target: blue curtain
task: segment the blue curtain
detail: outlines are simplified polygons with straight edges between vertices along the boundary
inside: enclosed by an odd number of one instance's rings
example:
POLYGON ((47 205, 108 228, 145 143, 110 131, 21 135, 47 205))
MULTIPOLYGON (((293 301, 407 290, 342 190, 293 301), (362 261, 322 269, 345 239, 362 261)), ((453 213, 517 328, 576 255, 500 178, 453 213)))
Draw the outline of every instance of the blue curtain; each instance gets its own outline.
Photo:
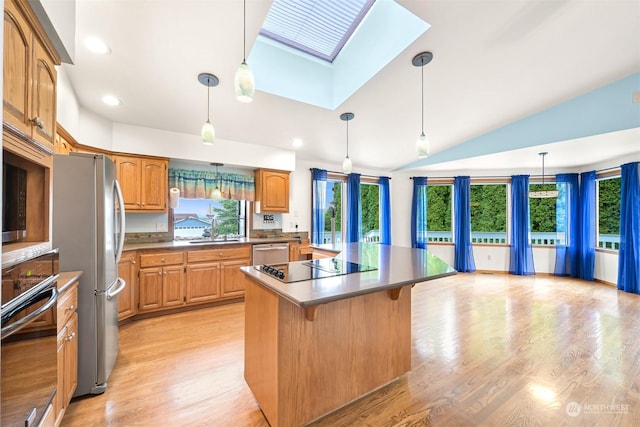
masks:
POLYGON ((412 248, 418 248, 427 249, 427 177, 413 177, 413 191, 411 211, 411 242, 412 248))
POLYGON ((621 193, 620 197, 621 201, 620 212, 620 244, 618 258, 618 274, 617 287, 622 290, 638 294, 640 293, 640 178, 638 166, 639 162, 634 162, 622 165, 621 182, 621 193))
POLYGON ((352 173, 348 175, 347 186, 347 213, 346 236, 346 243, 359 242, 361 238, 361 220, 362 216, 361 209, 360 182, 360 174, 352 173))
POLYGON ((578 180, 578 174, 573 173, 571 174, 560 174, 556 175, 556 183, 558 184, 559 196, 556 201, 556 232, 561 235, 564 234, 564 242, 561 241, 556 244, 556 258, 554 274, 557 276, 565 276, 578 277, 579 273, 579 225, 580 223, 578 197, 579 193, 578 180))
POLYGON ((391 215, 390 192, 390 179, 387 177, 379 177, 380 195, 380 211, 381 209, 380 217, 381 221, 380 228, 380 244, 391 245, 391 215))
POLYGON ((313 168, 311 169, 312 175, 312 243, 316 244, 320 244, 324 243, 323 239, 325 228, 325 214, 326 198, 327 176, 327 171, 313 168))
POLYGON ((596 244, 595 240, 596 236, 595 220, 596 216, 596 197, 595 180, 596 176, 595 171, 581 173, 580 178, 580 221, 579 254, 579 278, 586 280, 593 281, 595 268, 595 248, 596 244))
POLYGON ((529 238, 529 200, 528 196, 529 186, 529 175, 513 175, 511 181, 511 194, 512 210, 511 214, 510 273, 518 275, 530 275, 535 274, 533 259, 532 248, 529 238))
POLYGON ((457 271, 462 272, 475 272, 475 265, 471 240, 470 196, 470 176, 459 176, 454 178, 454 216, 455 230, 454 243, 455 259, 454 266, 457 271))

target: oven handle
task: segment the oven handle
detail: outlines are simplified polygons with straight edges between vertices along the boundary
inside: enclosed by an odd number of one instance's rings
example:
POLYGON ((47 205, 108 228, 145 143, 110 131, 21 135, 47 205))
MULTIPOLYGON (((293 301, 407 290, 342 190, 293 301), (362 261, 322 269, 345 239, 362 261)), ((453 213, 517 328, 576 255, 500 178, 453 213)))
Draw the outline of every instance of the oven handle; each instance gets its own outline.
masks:
POLYGON ((51 294, 48 301, 41 307, 14 323, 1 329, 1 340, 20 330, 37 317, 51 308, 56 303, 58 296, 58 292, 57 288, 50 288, 43 292, 36 298, 28 302, 18 310, 16 310, 8 320, 16 315, 21 311, 26 309, 45 298, 47 297, 44 295, 50 292, 51 294))

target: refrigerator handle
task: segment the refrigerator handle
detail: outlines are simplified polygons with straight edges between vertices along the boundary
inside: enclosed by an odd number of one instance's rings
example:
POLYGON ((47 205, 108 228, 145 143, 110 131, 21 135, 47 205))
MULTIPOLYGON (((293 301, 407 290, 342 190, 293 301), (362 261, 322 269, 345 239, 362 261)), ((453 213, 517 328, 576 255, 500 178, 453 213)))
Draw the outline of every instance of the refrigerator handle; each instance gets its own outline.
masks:
POLYGON ((112 292, 113 291, 108 290, 106 294, 108 300, 112 299, 114 297, 124 290, 126 286, 126 281, 118 276, 117 282, 119 282, 119 286, 112 292))
POLYGON ((125 211, 123 195, 119 184, 118 180, 114 180, 114 184, 120 208, 119 210, 120 218, 120 235, 118 241, 118 245, 116 253, 116 263, 119 263, 123 250, 125 238, 125 211))

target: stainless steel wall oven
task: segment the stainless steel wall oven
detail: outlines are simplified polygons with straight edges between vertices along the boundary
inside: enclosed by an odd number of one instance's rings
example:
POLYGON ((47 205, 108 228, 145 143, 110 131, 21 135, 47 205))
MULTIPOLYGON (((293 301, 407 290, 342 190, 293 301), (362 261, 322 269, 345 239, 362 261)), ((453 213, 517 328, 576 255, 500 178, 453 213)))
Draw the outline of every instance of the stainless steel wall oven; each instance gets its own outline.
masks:
POLYGON ((57 381, 57 365, 56 312, 57 306, 58 250, 56 249, 31 259, 2 267, 1 322, 1 413, 0 426, 36 426, 55 397, 57 381))

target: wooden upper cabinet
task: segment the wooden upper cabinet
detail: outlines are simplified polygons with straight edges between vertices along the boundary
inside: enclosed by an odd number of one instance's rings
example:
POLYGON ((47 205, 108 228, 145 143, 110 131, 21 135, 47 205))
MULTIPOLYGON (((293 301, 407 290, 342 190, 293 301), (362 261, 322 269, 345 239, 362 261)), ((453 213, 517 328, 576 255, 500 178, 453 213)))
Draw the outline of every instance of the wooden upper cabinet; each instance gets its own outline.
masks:
POLYGON ((289 213, 289 198, 290 172, 264 169, 259 169, 255 171, 256 193, 256 200, 260 202, 260 211, 264 212, 289 213))
POLYGON ((123 194, 125 211, 167 211, 168 160, 162 159, 115 155, 114 159, 117 171, 117 175, 123 194))
POLYGON ((4 4, 4 27, 3 104, 3 121, 19 132, 27 139, 33 140, 40 144, 48 151, 54 152, 56 121, 56 74, 55 65, 60 63, 58 58, 54 60, 49 49, 45 48, 45 42, 39 38, 26 14, 29 10, 25 3, 14 0, 7 0, 4 4))
POLYGON ((141 168, 142 172, 141 177, 141 198, 143 209, 160 210, 166 210, 168 193, 167 189, 168 179, 167 161, 163 160, 147 159, 142 159, 141 168))

